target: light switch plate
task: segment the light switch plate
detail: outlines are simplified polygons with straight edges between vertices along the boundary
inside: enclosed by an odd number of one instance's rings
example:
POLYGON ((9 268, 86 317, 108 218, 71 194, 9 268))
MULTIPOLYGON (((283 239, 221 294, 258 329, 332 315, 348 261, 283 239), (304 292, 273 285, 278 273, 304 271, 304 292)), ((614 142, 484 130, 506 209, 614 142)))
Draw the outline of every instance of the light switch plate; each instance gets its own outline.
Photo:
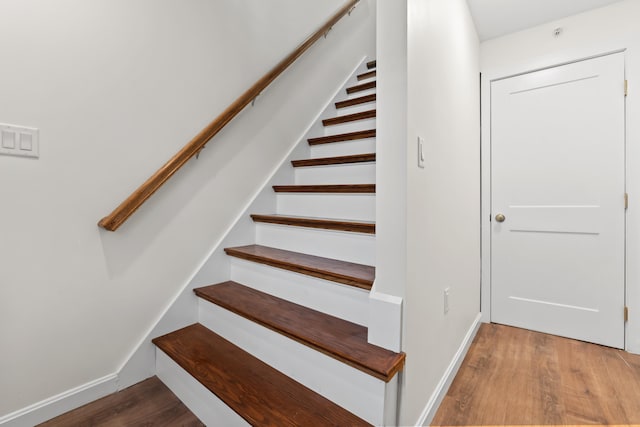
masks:
POLYGON ((35 128, 5 124, 0 124, 0 154, 14 156, 39 158, 39 130, 35 128))
POLYGON ((450 288, 445 288, 444 291, 443 295, 444 297, 444 314, 447 314, 449 311, 450 288))
POLYGON ((425 155, 424 138, 420 137, 418 137, 418 154, 417 152, 418 158, 418 167, 423 168, 424 168, 425 160, 425 155))

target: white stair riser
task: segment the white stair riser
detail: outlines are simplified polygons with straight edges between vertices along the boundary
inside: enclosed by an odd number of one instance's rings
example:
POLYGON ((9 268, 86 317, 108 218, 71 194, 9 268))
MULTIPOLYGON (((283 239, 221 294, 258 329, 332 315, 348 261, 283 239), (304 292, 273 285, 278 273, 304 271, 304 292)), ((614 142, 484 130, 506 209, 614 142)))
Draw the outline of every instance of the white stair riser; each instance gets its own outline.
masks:
POLYGON ((295 183, 300 185, 315 184, 369 184, 375 182, 376 175, 375 162, 361 163, 305 167, 297 167, 295 170, 295 183))
POLYGON ((247 422, 169 357, 161 350, 156 347, 156 373, 160 380, 207 426, 219 426, 240 427, 251 426, 247 422))
POLYGON ((341 124, 329 126, 325 126, 324 135, 326 136, 347 133, 371 129, 376 129, 376 121, 375 117, 370 119, 366 119, 358 120, 341 124))
POLYGON ((201 299, 199 313, 200 323, 234 344, 300 383, 374 425, 382 425, 384 421, 383 413, 386 384, 382 381, 271 330, 211 303, 201 299))
POLYGON ((336 231, 272 224, 256 223, 256 244, 328 258, 338 259, 344 261, 375 266, 375 235, 368 234, 336 231))
POLYGON ((375 194, 336 194, 314 193, 303 194, 299 193, 279 193, 277 197, 277 213, 284 215, 291 215, 317 217, 337 219, 347 219, 371 221, 375 221, 375 194))
POLYGON ((361 139, 349 141, 343 141, 325 144, 313 145, 310 148, 310 158, 318 158, 351 155, 376 152, 376 138, 369 138, 365 139, 361 139))
POLYGON ((366 290, 321 279, 273 267, 236 258, 231 258, 230 276, 231 280, 260 291, 312 309, 362 325, 367 326, 369 311, 369 292, 366 290))
POLYGON ((354 106, 340 108, 336 109, 336 115, 341 116, 358 113, 360 112, 367 111, 374 109, 376 109, 376 101, 372 101, 366 103, 354 105, 354 106))

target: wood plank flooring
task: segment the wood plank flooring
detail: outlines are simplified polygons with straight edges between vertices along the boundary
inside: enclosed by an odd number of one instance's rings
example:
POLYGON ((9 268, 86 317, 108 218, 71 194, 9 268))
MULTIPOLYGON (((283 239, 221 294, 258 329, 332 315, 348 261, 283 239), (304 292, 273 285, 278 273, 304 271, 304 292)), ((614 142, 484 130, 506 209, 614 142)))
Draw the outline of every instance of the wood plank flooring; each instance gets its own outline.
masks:
POLYGON ((140 426, 171 427, 175 426, 190 427, 201 427, 205 425, 156 377, 153 377, 122 391, 103 398, 41 424, 40 427, 79 427, 96 426, 107 427, 140 426))
POLYGON ((611 348, 501 325, 483 323, 460 369, 434 419, 432 425, 468 426, 493 425, 640 425, 640 356, 611 348))

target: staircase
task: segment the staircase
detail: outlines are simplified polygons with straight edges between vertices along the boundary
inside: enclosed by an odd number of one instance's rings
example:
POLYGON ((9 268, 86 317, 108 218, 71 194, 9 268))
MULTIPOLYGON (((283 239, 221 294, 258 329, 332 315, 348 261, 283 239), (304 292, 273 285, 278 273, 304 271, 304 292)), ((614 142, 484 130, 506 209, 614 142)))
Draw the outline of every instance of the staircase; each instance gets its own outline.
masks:
POLYGON ((321 121, 324 135, 308 138, 310 158, 292 160, 295 182, 273 185, 277 200, 277 212, 248 212, 256 227, 254 244, 224 248, 230 263, 230 281, 195 289, 199 302, 198 323, 154 339, 157 374, 206 425, 311 426, 389 425, 394 423, 398 373, 404 365, 404 355, 369 344, 367 340, 368 298, 375 276, 375 60, 362 65, 335 104, 335 113, 321 121))

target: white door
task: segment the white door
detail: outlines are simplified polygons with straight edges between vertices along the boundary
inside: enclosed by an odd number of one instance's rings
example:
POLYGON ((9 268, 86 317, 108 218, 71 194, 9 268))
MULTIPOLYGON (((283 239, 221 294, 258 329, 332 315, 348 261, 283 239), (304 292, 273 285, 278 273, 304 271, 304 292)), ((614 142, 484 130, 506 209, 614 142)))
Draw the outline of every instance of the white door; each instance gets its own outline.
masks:
POLYGON ((495 81, 491 84, 491 186, 492 190, 491 277, 491 321, 620 348, 624 347, 625 221, 625 142, 624 53, 618 53, 495 81))

